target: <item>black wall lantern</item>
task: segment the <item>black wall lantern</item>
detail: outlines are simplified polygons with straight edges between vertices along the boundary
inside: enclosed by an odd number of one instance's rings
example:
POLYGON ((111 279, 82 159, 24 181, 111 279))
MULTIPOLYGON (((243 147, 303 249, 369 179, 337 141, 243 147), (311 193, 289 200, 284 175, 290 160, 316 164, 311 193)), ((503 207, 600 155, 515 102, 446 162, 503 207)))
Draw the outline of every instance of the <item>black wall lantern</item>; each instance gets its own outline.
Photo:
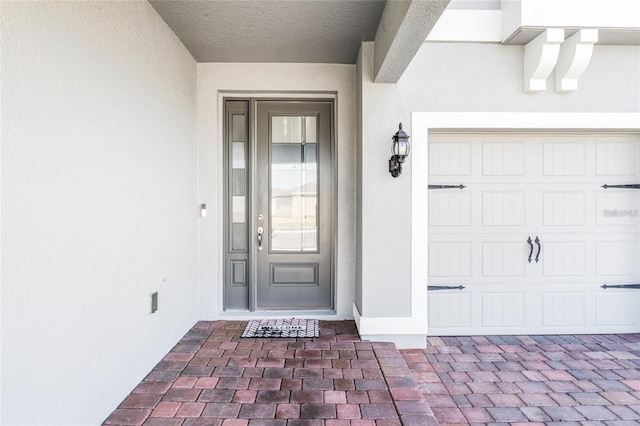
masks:
POLYGON ((407 156, 409 155, 410 149, 409 136, 402 130, 402 123, 400 123, 398 132, 396 132, 392 139, 393 140, 392 149, 392 155, 389 161, 389 171, 394 178, 399 176, 402 171, 402 164, 407 156))

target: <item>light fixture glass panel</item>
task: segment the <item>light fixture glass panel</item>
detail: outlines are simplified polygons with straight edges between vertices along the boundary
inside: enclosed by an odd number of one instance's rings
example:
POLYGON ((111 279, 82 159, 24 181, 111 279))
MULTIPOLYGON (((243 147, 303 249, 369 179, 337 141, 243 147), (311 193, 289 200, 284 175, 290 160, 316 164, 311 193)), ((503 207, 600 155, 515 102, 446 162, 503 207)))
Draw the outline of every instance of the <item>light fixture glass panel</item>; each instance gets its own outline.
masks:
POLYGON ((303 117, 289 116, 272 116, 272 143, 298 143, 303 141, 302 136, 302 121, 303 117))
POLYGON ((405 141, 399 141, 398 144, 398 154, 402 156, 406 156, 408 153, 408 143, 405 141))

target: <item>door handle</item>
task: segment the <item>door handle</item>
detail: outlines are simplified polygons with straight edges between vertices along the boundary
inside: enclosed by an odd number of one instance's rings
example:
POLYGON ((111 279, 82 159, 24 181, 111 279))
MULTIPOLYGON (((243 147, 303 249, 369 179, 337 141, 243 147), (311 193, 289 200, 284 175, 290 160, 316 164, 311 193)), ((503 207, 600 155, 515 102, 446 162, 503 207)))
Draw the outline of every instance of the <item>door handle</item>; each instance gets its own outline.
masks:
POLYGON ((257 227, 257 239, 258 245, 257 247, 258 251, 262 251, 262 242, 264 230, 264 227, 260 225, 260 226, 257 227))
POLYGON ((528 245, 529 243, 530 248, 530 252, 528 258, 528 262, 531 263, 532 259, 533 250, 534 250, 531 237, 529 236, 527 240, 528 245))
POLYGON ((534 242, 538 245, 538 250, 536 255, 535 262, 538 264, 541 251, 541 242, 537 235, 534 242))

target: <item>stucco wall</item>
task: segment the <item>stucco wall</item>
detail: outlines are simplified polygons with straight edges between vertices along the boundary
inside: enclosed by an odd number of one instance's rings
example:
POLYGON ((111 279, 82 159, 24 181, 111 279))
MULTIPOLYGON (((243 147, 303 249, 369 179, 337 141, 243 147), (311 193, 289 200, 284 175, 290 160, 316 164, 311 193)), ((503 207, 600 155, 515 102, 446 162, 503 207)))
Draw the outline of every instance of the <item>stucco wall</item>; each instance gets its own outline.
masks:
POLYGON ((99 424, 197 320, 197 264, 196 63, 147 2, 2 2, 2 39, 1 250, 2 424, 99 424), (159 291, 159 311, 150 316, 150 292, 159 291))
MULTIPOLYGON (((576 93, 556 94, 553 76, 549 79, 547 92, 532 95, 523 93, 523 46, 440 43, 425 43, 397 84, 376 84, 372 82, 373 58, 373 43, 363 43, 358 64, 358 80, 362 79, 362 125, 358 127, 358 153, 362 171, 359 188, 358 220, 362 222, 362 230, 358 242, 362 262, 358 264, 356 294, 362 294, 361 315, 368 317, 402 317, 411 315, 410 267, 411 215, 411 180, 412 160, 411 155, 403 167, 403 174, 396 180, 387 171, 391 140, 400 120, 411 135, 411 112, 640 112, 640 47, 595 46, 592 61, 580 81, 576 93)), ((412 144, 420 144, 420 140, 411 139, 412 144)))
POLYGON ((352 65, 310 64, 253 64, 205 63, 198 65, 198 135, 199 157, 199 186, 200 202, 208 204, 208 215, 201 221, 200 236, 200 310, 202 319, 213 319, 222 314, 223 299, 223 218, 222 99, 235 93, 246 97, 263 95, 299 97, 312 92, 316 98, 332 94, 337 95, 336 106, 337 115, 336 130, 337 138, 336 142, 338 166, 337 219, 337 277, 336 282, 337 302, 335 318, 351 318, 354 298, 355 266, 355 144, 356 108, 355 101, 356 67, 352 65))

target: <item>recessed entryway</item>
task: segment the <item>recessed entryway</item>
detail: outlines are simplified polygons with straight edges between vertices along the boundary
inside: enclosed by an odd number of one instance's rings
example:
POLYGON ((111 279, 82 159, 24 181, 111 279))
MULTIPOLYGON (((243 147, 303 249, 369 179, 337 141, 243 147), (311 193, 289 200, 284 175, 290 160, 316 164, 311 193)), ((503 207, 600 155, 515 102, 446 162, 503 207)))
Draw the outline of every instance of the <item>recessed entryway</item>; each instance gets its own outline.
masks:
POLYGON ((257 100, 227 99, 225 103, 225 158, 226 162, 225 269, 224 301, 226 310, 329 310, 334 308, 333 273, 334 231, 334 125, 332 100, 257 100))

